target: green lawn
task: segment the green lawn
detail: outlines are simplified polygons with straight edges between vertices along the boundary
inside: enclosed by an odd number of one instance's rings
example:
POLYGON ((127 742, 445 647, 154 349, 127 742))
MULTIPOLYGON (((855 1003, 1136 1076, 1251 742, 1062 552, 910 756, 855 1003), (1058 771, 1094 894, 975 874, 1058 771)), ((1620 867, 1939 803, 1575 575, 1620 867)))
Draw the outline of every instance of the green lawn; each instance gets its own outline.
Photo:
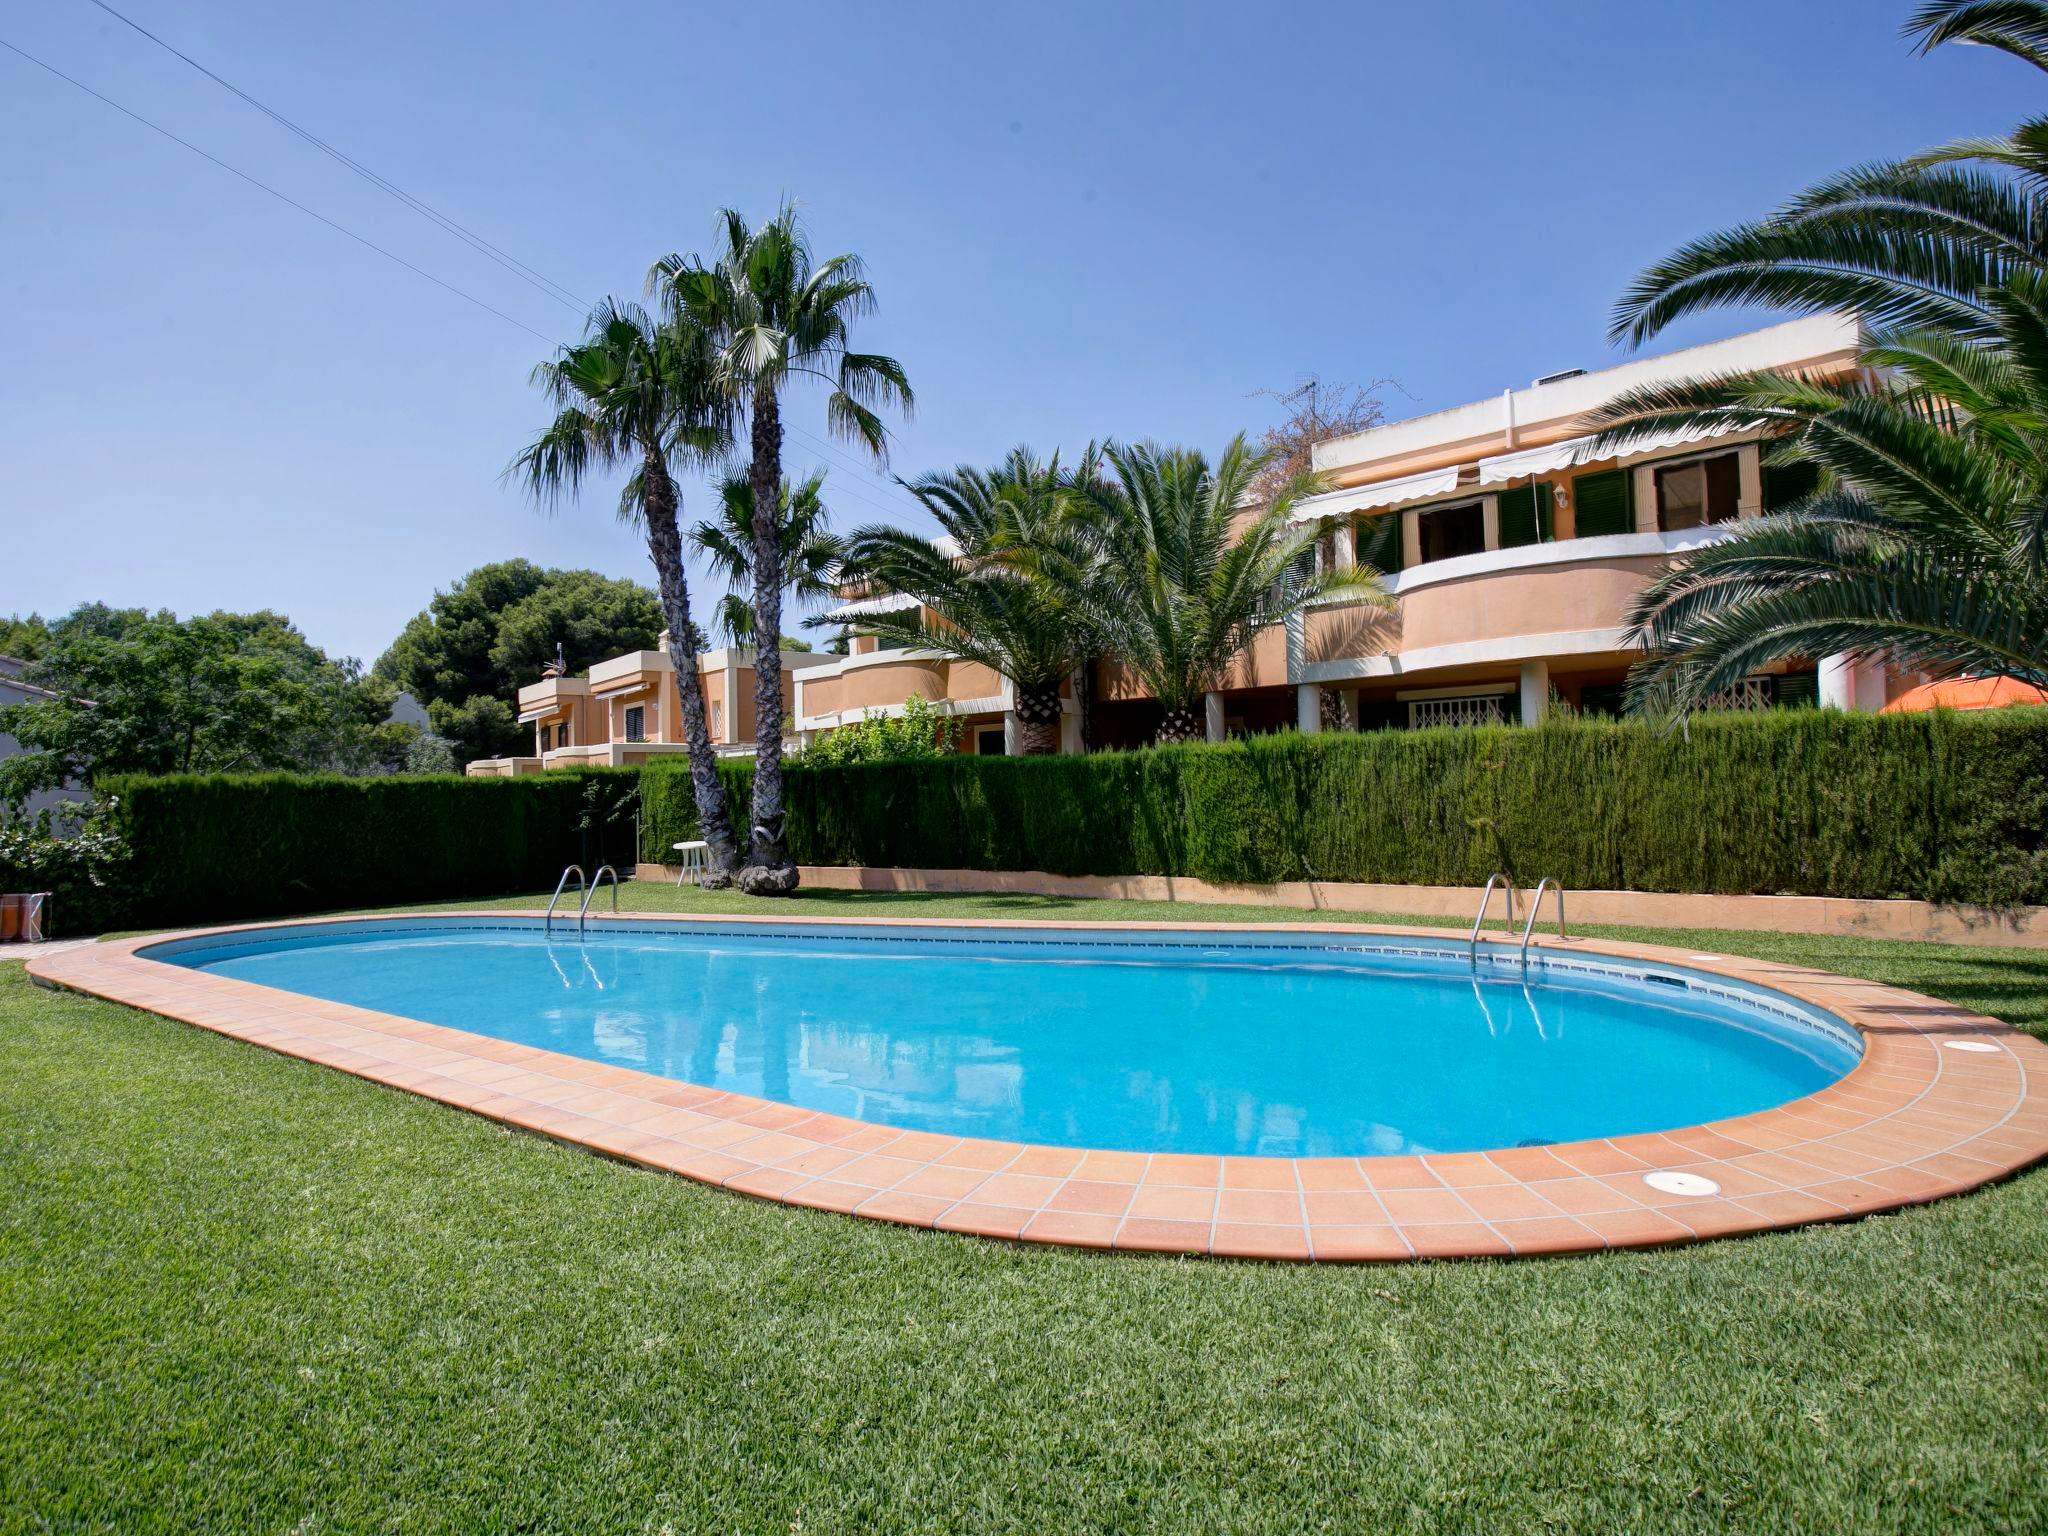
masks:
MULTIPOLYGON (((1962 1200, 1844 1226, 1666 1252, 1540 1262, 1315 1268, 1072 1253, 912 1231, 762 1204, 504 1131, 472 1116, 115 1006, 35 991, 9 963, 0 981, 0 1531, 870 1531, 874 1530, 2041 1531, 2048 1507, 2048 1170, 1962 1200)), ((1921 988, 2048 1031, 2048 955, 1638 929, 1631 936, 1808 961, 1921 988)), ((797 911, 1191 917, 1202 909, 991 898, 818 897, 797 911)), ((628 906, 743 904, 642 886, 628 906)))

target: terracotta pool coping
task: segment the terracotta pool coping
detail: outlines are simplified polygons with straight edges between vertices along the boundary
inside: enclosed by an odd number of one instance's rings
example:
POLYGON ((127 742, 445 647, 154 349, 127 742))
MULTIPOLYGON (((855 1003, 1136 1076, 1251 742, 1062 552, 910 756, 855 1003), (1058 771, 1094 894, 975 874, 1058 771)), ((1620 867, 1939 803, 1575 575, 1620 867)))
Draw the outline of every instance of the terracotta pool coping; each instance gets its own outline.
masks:
MULTIPOLYGON (((896 1130, 143 959, 136 951, 178 937, 380 919, 345 917, 200 930, 92 945, 30 960, 30 976, 332 1067, 605 1154, 764 1199, 940 1230, 1074 1246, 1271 1259, 1372 1260, 1561 1254, 1671 1244, 1855 1217, 1965 1192, 2048 1158, 2048 1047, 2010 1026, 1924 996, 1803 967, 1616 941, 1538 940, 1540 948, 1679 966, 1773 989, 1847 1020, 1864 1038, 1864 1059, 1840 1082, 1776 1109, 1681 1130, 1501 1151, 1394 1157, 1263 1158, 1092 1151, 896 1130), (1718 1187, 1698 1196, 1653 1187, 1647 1174, 1686 1174, 1718 1187)), ((963 927, 1383 935, 1445 940, 1446 930, 1377 925, 1056 922, 862 917, 828 922, 869 927, 963 927)), ((788 924, 785 918, 621 913, 633 925, 788 924)), ((415 915, 520 922, 535 915, 486 910, 415 915)))

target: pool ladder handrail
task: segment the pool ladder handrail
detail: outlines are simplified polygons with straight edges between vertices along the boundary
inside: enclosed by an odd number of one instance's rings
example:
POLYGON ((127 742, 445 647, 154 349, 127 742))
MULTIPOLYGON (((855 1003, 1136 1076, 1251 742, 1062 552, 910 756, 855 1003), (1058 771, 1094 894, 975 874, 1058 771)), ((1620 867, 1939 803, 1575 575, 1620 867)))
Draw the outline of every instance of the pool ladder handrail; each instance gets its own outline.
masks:
POLYGON ((612 911, 615 916, 618 912, 619 882, 617 871, 612 865, 601 865, 592 878, 579 910, 578 925, 579 939, 583 934, 589 906, 608 874, 611 878, 612 911))
POLYGON ((588 884, 580 865, 571 864, 564 869, 548 905, 544 921, 544 936, 551 935, 552 914, 561 897, 569 877, 573 874, 577 877, 580 891, 584 893, 587 905, 588 884))
POLYGON ((1541 898, 1547 888, 1553 892, 1557 912, 1558 936, 1560 940, 1566 939, 1563 893, 1561 884, 1550 877, 1543 877, 1532 898, 1532 904, 1525 923, 1520 943, 1520 964, 1522 972, 1526 975, 1528 951, 1532 933, 1541 909, 1541 898))
POLYGON ((1502 871, 1490 875, 1482 894, 1482 900, 1469 937, 1469 958, 1471 963, 1476 966, 1477 943, 1493 893, 1497 886, 1504 887, 1507 906, 1504 932, 1512 937, 1513 931, 1514 888, 1511 878, 1502 871))

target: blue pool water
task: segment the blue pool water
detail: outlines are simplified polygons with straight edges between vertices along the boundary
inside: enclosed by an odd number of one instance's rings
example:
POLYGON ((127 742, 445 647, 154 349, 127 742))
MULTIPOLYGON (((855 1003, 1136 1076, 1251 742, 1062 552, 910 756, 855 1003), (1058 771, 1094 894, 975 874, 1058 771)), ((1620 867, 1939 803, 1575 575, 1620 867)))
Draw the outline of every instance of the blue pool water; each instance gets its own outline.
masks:
POLYGON ((1481 1149, 1673 1128, 1765 1108, 1817 1090, 1850 1070, 1861 1050, 1847 1026, 1788 998, 1692 972, 1575 954, 1569 970, 1533 958, 1526 984, 1512 965, 1471 967, 1464 941, 1278 935, 883 928, 852 923, 700 929, 616 921, 547 939, 537 923, 422 918, 169 942, 144 951, 150 958, 688 1081, 906 1129, 1097 1148, 1260 1155, 1367 1155, 1481 1149))

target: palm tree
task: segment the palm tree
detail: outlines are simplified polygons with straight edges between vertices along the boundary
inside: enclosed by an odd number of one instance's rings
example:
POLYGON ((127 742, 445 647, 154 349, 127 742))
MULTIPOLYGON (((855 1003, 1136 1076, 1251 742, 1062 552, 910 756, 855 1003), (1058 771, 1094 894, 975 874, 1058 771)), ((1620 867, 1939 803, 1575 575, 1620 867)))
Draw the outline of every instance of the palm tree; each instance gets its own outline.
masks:
POLYGON ((938 541, 883 525, 860 528, 848 542, 848 568, 879 592, 917 598, 918 610, 876 613, 859 619, 859 628, 890 642, 937 652, 984 665, 1010 681, 1022 753, 1035 756, 1058 752, 1062 682, 1090 657, 1095 628, 1093 553, 1068 505, 1074 485, 1094 479, 1095 451, 1091 445, 1077 474, 1062 470, 1057 456, 1045 463, 1021 446, 986 472, 966 465, 907 485, 945 531, 938 541))
MULTIPOLYGON (((1996 328, 1982 296, 2013 272, 2048 268, 2048 117, 2031 119, 2005 138, 1967 138, 1900 161, 1856 167, 1806 190, 1768 217, 1692 241, 1638 276, 1615 309, 1609 336, 1639 347, 1682 316, 1713 307, 1756 304, 1805 312, 1853 310, 1878 327, 1940 328, 1962 335, 1987 336, 1996 328)), ((1905 29, 1923 53, 1944 43, 1965 42, 1995 47, 2048 70, 2048 0, 1936 0, 1918 10, 1905 29)))
MULTIPOLYGON (((2048 674, 2048 597, 2042 567, 2048 531, 2048 119, 2035 119, 2004 139, 1963 139, 1896 164, 1860 167, 1812 189, 1768 219, 1696 241, 1642 275, 1616 310, 1614 333, 1638 344, 1681 315, 1719 304, 1761 302, 1803 310, 1855 307, 1876 327, 1860 360, 1876 374, 1834 382, 1746 374, 1629 391, 1598 412, 1603 449, 1619 452, 1659 429, 1767 430, 1769 462, 1809 462, 1822 472, 1817 492, 1768 519, 1737 525, 1724 540, 1690 553, 1640 594, 1631 616, 1633 638, 1651 653, 1633 677, 1632 708, 1691 710, 1766 661, 1798 656, 1879 657, 1939 674, 1988 673, 2041 682, 2048 674)), ((1907 24, 1924 51, 1948 40, 1999 47, 2048 70, 2048 5, 2032 0, 1938 0, 1907 24)))
POLYGON ((1240 433, 1212 467, 1198 451, 1143 444, 1106 450, 1111 477, 1088 489, 1086 523, 1100 557, 1099 621, 1110 635, 1115 655, 1159 701, 1165 712, 1157 739, 1163 743, 1201 739, 1203 698, 1261 633, 1292 618, 1322 598, 1341 596, 1392 606, 1377 573, 1368 566, 1318 571, 1313 563, 1318 527, 1289 521, 1296 503, 1314 487, 1312 478, 1282 489, 1257 511, 1252 489, 1269 457, 1251 450, 1240 433))
POLYGON ((1818 381, 1758 373, 1638 389, 1602 408, 1602 451, 1626 452, 1634 439, 1675 428, 1771 431, 1767 461, 1811 463, 1822 473, 1818 490, 1777 514, 1733 525, 1728 537, 1692 552, 1639 593, 1630 616, 1631 639, 1651 654, 1635 673, 1631 705, 1638 710, 1693 709, 1767 662, 1797 656, 1889 657, 1898 666, 1939 674, 2004 675, 2048 687, 2048 330, 2048 278, 2027 272, 1977 296, 1993 320, 1989 339, 1931 331, 1885 332, 1864 351, 1877 380, 1818 381))
MULTIPOLYGON (((725 581, 727 589, 718 603, 716 625, 728 642, 737 646, 755 643, 754 608, 749 596, 753 587, 753 493, 750 479, 734 474, 721 482, 717 521, 699 521, 689 536, 690 543, 725 581)), ((801 601, 812 602, 834 595, 844 542, 829 532, 823 494, 824 473, 820 470, 794 486, 784 478, 777 500, 777 541, 784 574, 784 587, 801 601)))
POLYGON ((637 306, 607 300, 590 315, 584 340, 536 367, 532 377, 559 413, 505 471, 546 508, 577 491, 587 473, 634 466, 634 481, 621 503, 621 517, 641 523, 654 567, 680 699, 695 801, 711 864, 706 884, 729 885, 739 855, 706 724, 679 523, 679 497, 671 466, 673 458, 713 455, 729 440, 729 408, 716 382, 714 349, 703 332, 683 324, 656 325, 637 306))
MULTIPOLYGON (((716 340, 718 379, 749 427, 749 478, 754 499, 753 541, 754 617, 759 633, 780 635, 783 578, 775 509, 782 476, 781 392, 795 380, 813 380, 827 387, 826 416, 830 430, 885 461, 886 432, 878 407, 912 408, 912 394, 901 366, 889 357, 850 350, 850 323, 874 310, 875 298, 857 257, 845 254, 816 262, 792 207, 786 206, 757 230, 731 209, 720 215, 723 248, 712 264, 674 254, 656 263, 648 277, 674 314, 704 328, 716 340)), ((757 744, 750 847, 738 884, 752 894, 786 894, 797 889, 798 875, 785 844, 782 769, 783 700, 779 668, 756 667, 757 744)))

